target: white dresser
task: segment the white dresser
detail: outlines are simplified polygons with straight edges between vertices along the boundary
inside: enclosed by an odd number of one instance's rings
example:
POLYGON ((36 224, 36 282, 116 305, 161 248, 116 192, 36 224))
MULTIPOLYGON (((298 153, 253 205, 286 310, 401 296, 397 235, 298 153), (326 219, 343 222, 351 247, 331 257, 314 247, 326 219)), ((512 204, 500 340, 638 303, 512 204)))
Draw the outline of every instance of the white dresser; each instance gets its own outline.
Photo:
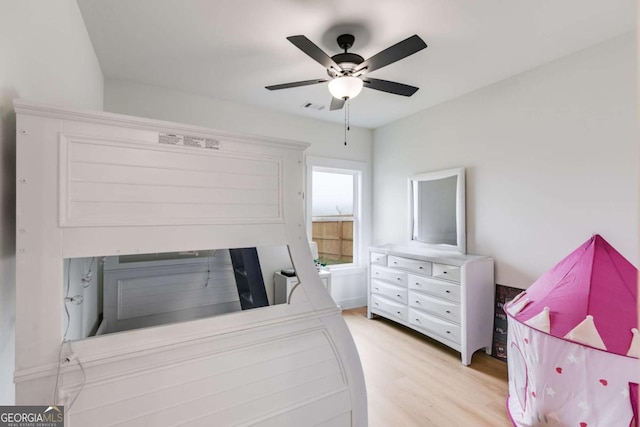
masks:
POLYGON ((465 255, 427 251, 411 248, 387 247, 370 248, 369 290, 368 297, 368 317, 372 318, 374 313, 409 327, 461 352, 462 363, 469 366, 474 351, 484 348, 490 354, 493 328, 493 311, 495 287, 493 259, 485 256, 465 255))

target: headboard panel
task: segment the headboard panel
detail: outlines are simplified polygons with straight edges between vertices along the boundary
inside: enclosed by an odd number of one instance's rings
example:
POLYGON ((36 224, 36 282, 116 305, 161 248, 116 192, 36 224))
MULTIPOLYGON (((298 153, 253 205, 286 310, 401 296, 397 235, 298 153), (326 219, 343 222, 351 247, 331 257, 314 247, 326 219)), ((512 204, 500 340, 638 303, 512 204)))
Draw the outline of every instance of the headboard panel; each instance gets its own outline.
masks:
POLYGON ((156 144, 86 136, 60 134, 60 223, 62 227, 82 226, 216 224, 282 222, 282 184, 281 173, 283 160, 281 156, 245 153, 241 156, 232 152, 220 151, 219 145, 210 148, 199 146, 178 146, 167 144, 161 133, 156 144))

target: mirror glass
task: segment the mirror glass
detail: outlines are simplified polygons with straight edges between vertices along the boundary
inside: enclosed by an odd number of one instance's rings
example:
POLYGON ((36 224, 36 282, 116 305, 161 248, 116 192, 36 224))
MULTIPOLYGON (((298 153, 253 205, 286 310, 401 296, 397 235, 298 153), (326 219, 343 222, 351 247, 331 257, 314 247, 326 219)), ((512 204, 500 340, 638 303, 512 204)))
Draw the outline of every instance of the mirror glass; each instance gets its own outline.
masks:
POLYGON ((186 321, 264 307, 286 302, 286 298, 279 298, 274 279, 281 271, 293 268, 287 246, 267 246, 263 247, 222 249, 80 258, 69 258, 64 260, 64 279, 65 311, 63 315, 63 334, 71 340, 141 328, 186 321))
POLYGON ((455 245, 457 241, 456 210, 456 196, 457 176, 451 176, 446 178, 418 181, 413 181, 414 201, 414 216, 413 239, 426 243, 455 245))

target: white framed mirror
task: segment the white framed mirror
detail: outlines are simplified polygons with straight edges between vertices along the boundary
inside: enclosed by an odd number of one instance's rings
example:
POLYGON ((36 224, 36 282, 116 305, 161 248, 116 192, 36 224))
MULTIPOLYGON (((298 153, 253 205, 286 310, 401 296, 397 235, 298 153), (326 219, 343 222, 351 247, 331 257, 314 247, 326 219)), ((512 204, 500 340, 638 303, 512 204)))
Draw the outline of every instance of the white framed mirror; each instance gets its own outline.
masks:
POLYGON ((410 215, 409 222, 411 231, 410 235, 411 241, 434 249, 466 253, 466 221, 465 198, 465 171, 463 167, 445 170, 424 173, 411 176, 409 180, 410 202, 410 215))

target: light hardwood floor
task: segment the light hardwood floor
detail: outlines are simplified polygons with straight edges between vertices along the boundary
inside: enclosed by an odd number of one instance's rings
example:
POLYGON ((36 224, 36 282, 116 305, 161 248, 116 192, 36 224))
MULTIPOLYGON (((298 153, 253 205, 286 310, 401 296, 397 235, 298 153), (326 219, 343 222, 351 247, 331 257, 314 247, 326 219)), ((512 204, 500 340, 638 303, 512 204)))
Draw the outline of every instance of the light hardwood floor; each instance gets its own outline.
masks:
POLYGON ((366 319, 366 308, 343 311, 343 315, 355 340, 363 366, 367 389, 370 427, 386 427, 395 426, 408 427, 417 426, 421 427, 436 426, 446 427, 459 426, 469 427, 484 426, 499 427, 512 425, 506 412, 505 401, 508 392, 506 364, 479 351, 474 354, 471 365, 467 368, 461 364, 459 353, 410 329, 378 316, 372 320, 366 319))

